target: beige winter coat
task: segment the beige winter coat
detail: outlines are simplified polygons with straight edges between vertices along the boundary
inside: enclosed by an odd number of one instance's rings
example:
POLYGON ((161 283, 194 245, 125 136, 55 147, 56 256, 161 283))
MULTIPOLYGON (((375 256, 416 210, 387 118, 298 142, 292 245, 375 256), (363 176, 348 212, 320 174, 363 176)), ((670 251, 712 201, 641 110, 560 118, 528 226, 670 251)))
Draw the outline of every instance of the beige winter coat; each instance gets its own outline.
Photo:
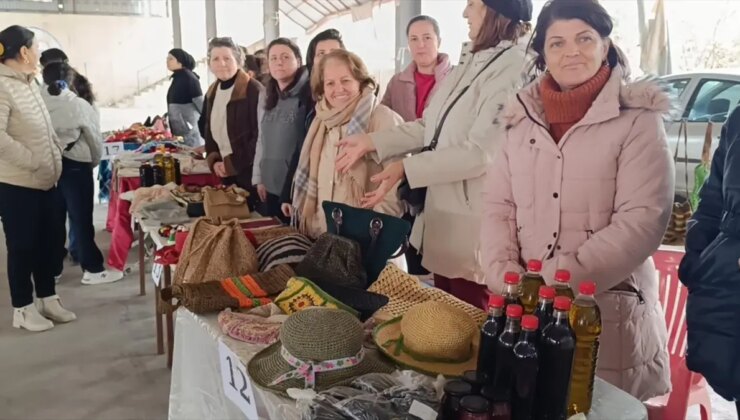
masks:
MULTIPOLYGON (((346 134, 348 123, 341 126, 329 129, 321 154, 318 176, 318 208, 313 221, 307 225, 314 226, 314 231, 309 236, 316 237, 327 231, 325 216, 321 203, 328 201, 341 203, 360 208, 360 202, 351 199, 349 180, 346 176, 337 174, 335 164, 338 149, 337 144, 346 134)), ((368 129, 371 133, 376 131, 389 129, 403 122, 401 117, 385 105, 378 104, 370 118, 368 129)), ((395 187, 386 196, 385 200, 373 209, 378 212, 399 217, 403 214, 403 207, 397 197, 395 187)), ((365 159, 357 165, 366 165, 368 176, 365 187, 367 192, 377 189, 378 185, 370 182, 370 178, 382 171, 383 167, 370 159, 365 159)), ((310 143, 305 141, 304 146, 310 143)), ((318 124, 317 119, 313 123, 318 124)))
POLYGON ((670 215, 673 198, 674 171, 661 116, 671 106, 668 98, 657 85, 647 82, 623 84, 623 70, 617 67, 583 119, 575 125, 556 144, 548 131, 537 81, 520 91, 504 112, 504 121, 510 127, 500 153, 489 171, 489 178, 484 196, 484 219, 482 233, 489 289, 500 293, 505 271, 523 271, 522 266, 529 259, 544 260, 543 275, 548 283, 553 283, 556 269, 570 270, 576 290, 580 281, 593 280, 597 285, 597 299, 601 312, 603 325, 597 375, 642 400, 668 392, 670 388, 666 325, 658 297, 658 281, 651 255, 658 249, 670 215))
POLYGON ((430 144, 441 117, 461 90, 472 82, 471 87, 452 108, 441 130, 436 151, 419 154, 403 159, 406 176, 411 188, 428 187, 424 211, 415 220, 411 241, 423 254, 422 265, 429 271, 450 278, 462 278, 484 284, 479 237, 482 209, 481 194, 486 171, 504 137, 504 127, 496 119, 508 97, 521 87, 525 80, 525 39, 516 44, 504 41, 496 47, 471 54, 469 44, 464 44, 460 62, 442 82, 425 111, 422 119, 404 124, 392 130, 371 134, 380 160, 402 156, 430 144), (473 81, 474 77, 496 54, 509 47, 501 56, 473 81))
POLYGON ((0 183, 47 191, 53 187, 60 177, 62 168, 61 161, 62 151, 57 141, 50 117, 33 76, 23 74, 15 71, 4 64, 0 64, 0 183))

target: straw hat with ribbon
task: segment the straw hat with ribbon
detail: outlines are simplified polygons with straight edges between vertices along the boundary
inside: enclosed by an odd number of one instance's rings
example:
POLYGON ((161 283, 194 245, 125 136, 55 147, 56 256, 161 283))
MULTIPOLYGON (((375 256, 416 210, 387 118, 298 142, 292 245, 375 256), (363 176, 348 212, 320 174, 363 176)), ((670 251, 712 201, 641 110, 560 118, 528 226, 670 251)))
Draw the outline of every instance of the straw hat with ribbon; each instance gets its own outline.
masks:
POLYGON ((413 306, 404 316, 395 318, 376 327, 373 334, 375 342, 386 355, 402 366, 432 375, 441 374, 448 376, 462 376, 465 371, 476 369, 479 341, 478 327, 472 318, 463 310, 442 302, 429 301, 413 306))
POLYGON ((280 329, 280 341, 266 348, 252 358, 247 367, 251 379, 259 387, 287 396, 287 389, 292 388, 324 390, 334 386, 347 384, 357 377, 369 373, 390 373, 395 369, 392 365, 384 361, 376 351, 363 347, 364 332, 361 324, 355 316, 343 310, 324 308, 309 308, 291 315, 280 329))

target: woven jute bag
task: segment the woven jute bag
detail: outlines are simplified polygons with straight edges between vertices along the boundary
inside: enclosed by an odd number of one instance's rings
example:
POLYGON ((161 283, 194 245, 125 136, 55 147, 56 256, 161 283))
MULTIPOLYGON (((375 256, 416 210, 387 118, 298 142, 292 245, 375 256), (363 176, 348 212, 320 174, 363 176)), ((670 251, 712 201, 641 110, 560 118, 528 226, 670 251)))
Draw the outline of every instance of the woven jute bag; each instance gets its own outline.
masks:
POLYGON ((685 118, 680 124, 676 147, 674 155, 674 161, 677 166, 679 163, 679 147, 682 140, 684 144, 684 151, 683 162, 685 173, 685 196, 681 196, 677 195, 672 207, 671 216, 665 233, 662 242, 665 245, 672 245, 679 246, 684 244, 689 220, 692 216, 695 209, 692 208, 690 197, 691 194, 688 188, 689 180, 688 155, 688 128, 685 118))
POLYGON ((185 242, 175 274, 173 284, 198 283, 221 280, 225 278, 244 275, 258 272, 259 265, 255 249, 246 237, 237 219, 232 219, 225 222, 200 217, 194 224, 185 242))

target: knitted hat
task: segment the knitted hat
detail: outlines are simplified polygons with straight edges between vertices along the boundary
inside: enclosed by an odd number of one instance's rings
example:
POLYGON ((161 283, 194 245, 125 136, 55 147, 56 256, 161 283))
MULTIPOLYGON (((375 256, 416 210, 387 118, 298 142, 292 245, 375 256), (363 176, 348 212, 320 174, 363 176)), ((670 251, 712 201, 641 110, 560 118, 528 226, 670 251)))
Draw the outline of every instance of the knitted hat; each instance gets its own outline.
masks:
POLYGON ((182 49, 176 48, 169 51, 169 54, 173 56, 183 67, 191 71, 195 69, 196 63, 194 58, 188 53, 182 49))
POLYGON ((487 315, 484 311, 457 298, 437 288, 423 286, 417 278, 404 272, 392 264, 388 264, 376 282, 369 287, 368 291, 389 297, 390 302, 380 310, 394 317, 402 316, 410 309, 417 304, 429 301, 442 302, 461 309, 469 315, 480 326, 486 319, 487 315))
POLYGON ((430 301, 413 306, 405 315, 379 325, 373 332, 374 341, 383 352, 400 365, 432 375, 441 374, 448 376, 462 376, 465 371, 476 369, 480 338, 477 324, 463 310, 441 302, 430 301))
POLYGON ((325 390, 334 386, 348 384, 356 377, 369 373, 390 373, 395 369, 383 360, 377 352, 363 347, 364 333, 362 326, 358 319, 346 311, 326 308, 310 308, 291 315, 282 326, 280 332, 280 341, 261 351, 250 360, 247 367, 248 373, 253 382, 260 387, 287 397, 286 390, 290 388, 325 390))
POLYGON ((268 270, 278 264, 297 264, 301 262, 309 250, 312 246, 311 240, 303 235, 295 233, 269 240, 258 247, 257 252, 258 262, 259 260, 260 271, 268 270))
POLYGON ((485 5, 499 13, 515 22, 523 21, 526 22, 530 21, 532 18, 533 5, 531 0, 483 0, 485 5))

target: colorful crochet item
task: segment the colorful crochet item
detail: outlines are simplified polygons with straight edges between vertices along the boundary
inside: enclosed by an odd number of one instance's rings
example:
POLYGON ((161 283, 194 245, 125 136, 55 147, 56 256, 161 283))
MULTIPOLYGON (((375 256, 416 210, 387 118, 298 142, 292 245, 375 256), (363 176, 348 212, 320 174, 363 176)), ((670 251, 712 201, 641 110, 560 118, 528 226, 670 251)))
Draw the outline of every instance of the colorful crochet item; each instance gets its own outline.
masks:
POLYGON ((248 275, 245 276, 228 278, 220 281, 224 290, 232 297, 238 300, 240 308, 253 308, 271 303, 266 292, 259 286, 252 276, 248 275))
POLYGON ((351 313, 356 316, 360 316, 358 312, 329 295, 308 279, 299 277, 294 277, 288 281, 286 289, 275 299, 275 303, 287 314, 292 314, 310 307, 324 307, 336 309, 341 309, 351 313))

